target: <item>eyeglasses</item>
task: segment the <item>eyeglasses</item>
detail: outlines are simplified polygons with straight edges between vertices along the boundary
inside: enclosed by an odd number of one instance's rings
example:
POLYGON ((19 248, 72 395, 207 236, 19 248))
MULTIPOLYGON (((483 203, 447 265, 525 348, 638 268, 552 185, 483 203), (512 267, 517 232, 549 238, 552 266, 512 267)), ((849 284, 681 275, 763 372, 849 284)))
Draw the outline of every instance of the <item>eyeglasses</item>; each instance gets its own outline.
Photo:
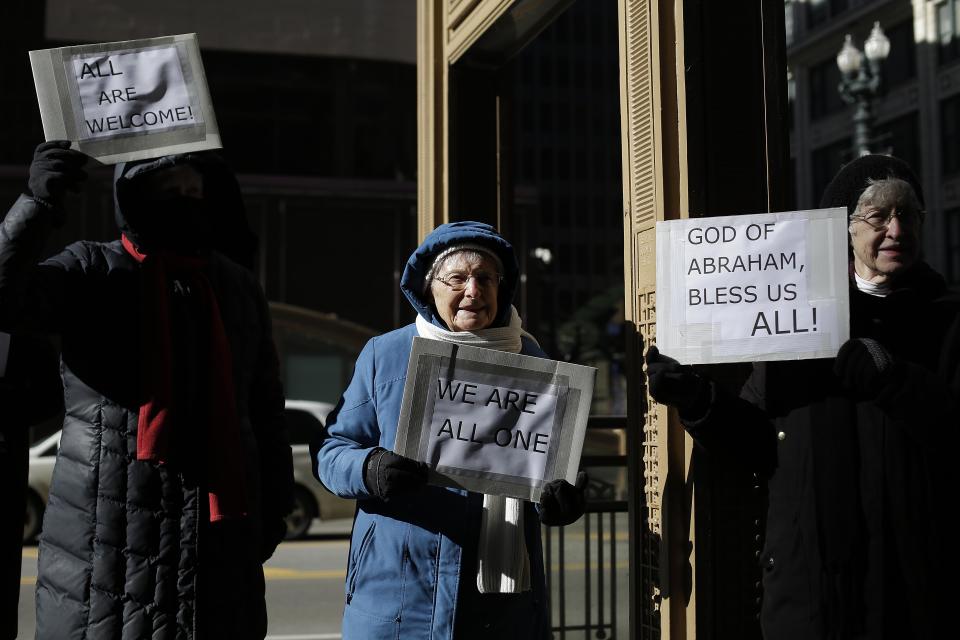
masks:
POLYGON ((470 279, 474 279, 477 285, 481 288, 496 287, 502 282, 503 276, 496 273, 490 273, 483 271, 478 271, 473 273, 453 272, 447 274, 443 276, 436 276, 435 279, 439 281, 454 291, 461 291, 465 289, 470 279))
POLYGON ((925 215, 925 211, 921 210, 907 209, 900 211, 892 210, 885 212, 881 210, 876 210, 864 215, 850 215, 850 221, 861 221, 865 223, 875 230, 887 230, 894 216, 897 217, 902 225, 910 227, 916 227, 924 221, 925 215))

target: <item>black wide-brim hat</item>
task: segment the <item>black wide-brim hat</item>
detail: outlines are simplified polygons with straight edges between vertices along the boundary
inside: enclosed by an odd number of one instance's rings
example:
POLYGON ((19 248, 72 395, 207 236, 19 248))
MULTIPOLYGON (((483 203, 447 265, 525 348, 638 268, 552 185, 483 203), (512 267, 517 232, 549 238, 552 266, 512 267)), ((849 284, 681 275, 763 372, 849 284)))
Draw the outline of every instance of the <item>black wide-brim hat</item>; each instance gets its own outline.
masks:
POLYGON ((849 214, 853 214, 860 197, 868 185, 868 181, 890 178, 898 178, 911 185, 921 205, 925 208, 923 193, 919 179, 908 164, 899 158, 877 154, 870 154, 858 158, 843 166, 826 188, 820 202, 820 208, 846 207, 849 214))

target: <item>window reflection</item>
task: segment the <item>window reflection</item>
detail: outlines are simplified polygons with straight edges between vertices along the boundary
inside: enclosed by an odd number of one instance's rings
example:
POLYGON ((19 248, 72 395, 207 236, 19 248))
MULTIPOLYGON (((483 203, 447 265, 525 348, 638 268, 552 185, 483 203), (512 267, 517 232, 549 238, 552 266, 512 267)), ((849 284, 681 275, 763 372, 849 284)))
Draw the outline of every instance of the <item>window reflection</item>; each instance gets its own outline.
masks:
POLYGON ((517 56, 516 104, 535 105, 536 127, 528 114, 517 114, 517 184, 538 194, 535 211, 523 216, 528 264, 526 324, 551 357, 598 367, 598 375, 593 407, 593 414, 625 414, 625 379, 622 368, 624 345, 623 324, 622 199, 621 195, 617 3, 613 0, 577 2, 517 56))

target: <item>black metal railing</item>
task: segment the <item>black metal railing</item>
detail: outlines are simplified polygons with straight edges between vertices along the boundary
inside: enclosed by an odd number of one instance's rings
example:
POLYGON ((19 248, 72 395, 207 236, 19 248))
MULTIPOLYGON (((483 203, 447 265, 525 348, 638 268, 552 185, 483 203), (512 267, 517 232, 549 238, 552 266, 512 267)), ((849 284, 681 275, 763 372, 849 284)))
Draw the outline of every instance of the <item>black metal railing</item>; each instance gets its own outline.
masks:
POLYGON ((569 638, 602 639, 626 638, 629 621, 621 614, 627 610, 627 550, 628 504, 626 499, 627 489, 626 416, 591 416, 588 422, 581 465, 590 475, 587 491, 587 512, 580 521, 567 527, 544 527, 544 553, 553 637, 558 640, 569 638))

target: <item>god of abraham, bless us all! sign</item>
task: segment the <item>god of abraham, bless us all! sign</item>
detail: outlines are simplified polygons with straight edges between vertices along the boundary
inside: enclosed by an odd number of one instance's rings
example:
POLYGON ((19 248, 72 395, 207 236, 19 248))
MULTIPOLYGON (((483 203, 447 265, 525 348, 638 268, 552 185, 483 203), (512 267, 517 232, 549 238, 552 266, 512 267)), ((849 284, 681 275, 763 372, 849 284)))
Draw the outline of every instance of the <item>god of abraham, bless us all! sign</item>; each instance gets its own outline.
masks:
POLYGON ((412 346, 394 452, 425 462, 431 467, 431 484, 463 488, 482 493, 510 496, 538 501, 543 484, 559 477, 575 482, 591 402, 596 369, 589 367, 416 337, 412 346))
POLYGON ((220 147, 220 138, 194 33, 140 40, 32 51, 30 56, 46 140, 69 139, 80 150, 106 164, 220 147))
POLYGON ((661 352, 688 364, 800 359, 833 357, 849 335, 849 308, 846 209, 836 209, 676 220, 656 223, 657 345, 661 352))

